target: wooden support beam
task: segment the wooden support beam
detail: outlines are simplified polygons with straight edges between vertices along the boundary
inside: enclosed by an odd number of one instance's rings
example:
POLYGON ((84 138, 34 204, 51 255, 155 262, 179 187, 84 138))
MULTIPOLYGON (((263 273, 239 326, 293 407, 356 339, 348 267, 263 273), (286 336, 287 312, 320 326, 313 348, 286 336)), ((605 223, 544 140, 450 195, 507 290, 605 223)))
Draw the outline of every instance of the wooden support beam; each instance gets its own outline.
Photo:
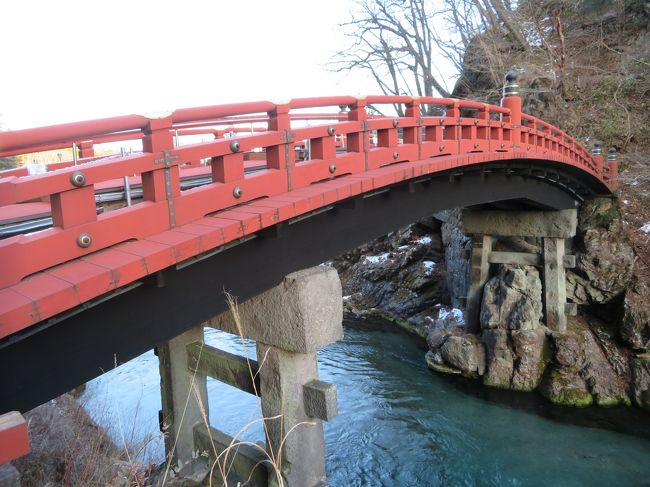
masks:
POLYGON ((488 261, 492 264, 512 264, 517 265, 542 266, 542 257, 540 254, 532 253, 515 252, 493 251, 489 254, 488 261))
POLYGON ((467 210, 463 212, 463 231, 467 234, 490 234, 494 236, 504 236, 572 238, 576 235, 577 217, 577 210, 547 211, 512 211, 490 210, 473 211, 467 210))
POLYGON ((259 368, 258 361, 233 354, 199 342, 187 344, 188 364, 190 371, 196 370, 199 374, 211 377, 246 392, 259 396, 260 384, 258 372, 259 368))
POLYGON ((492 251, 493 237, 486 235, 474 235, 472 238, 469 287, 467 298, 467 331, 474 333, 480 330, 479 316, 482 298, 483 288, 489 277, 489 261, 488 257, 492 251))
POLYGON ((564 333, 566 330, 566 316, 565 312, 566 298, 566 285, 564 263, 565 241, 563 238, 543 238, 544 261, 543 276, 543 293, 546 322, 546 326, 553 331, 564 333))
POLYGON ((237 481, 257 487, 267 487, 269 483, 269 470, 266 466, 268 462, 268 456, 264 451, 264 447, 246 442, 239 442, 230 436, 212 427, 207 428, 201 424, 197 424, 193 430, 195 446, 201 452, 208 452, 210 460, 210 467, 216 461, 215 455, 220 456, 224 451, 229 450, 220 457, 219 464, 212 470, 214 485, 238 485, 237 481), (227 473, 227 479, 223 478, 222 471, 227 473))
MULTIPOLYGON (((488 260, 490 264, 500 264, 523 265, 527 265, 541 267, 543 263, 542 255, 535 253, 513 252, 501 251, 492 251, 489 255, 488 260)), ((575 268, 576 264, 576 255, 565 255, 563 259, 563 265, 565 269, 570 268, 575 268)))

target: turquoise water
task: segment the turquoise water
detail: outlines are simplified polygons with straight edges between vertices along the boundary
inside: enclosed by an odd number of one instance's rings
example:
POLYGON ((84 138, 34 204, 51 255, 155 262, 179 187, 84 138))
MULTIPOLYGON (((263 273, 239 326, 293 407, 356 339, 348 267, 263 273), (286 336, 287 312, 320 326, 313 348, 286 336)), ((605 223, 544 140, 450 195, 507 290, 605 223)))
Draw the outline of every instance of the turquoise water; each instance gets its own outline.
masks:
MULTIPOLYGON (((467 384, 432 374, 424 363, 422 351, 411 337, 397 333, 346 328, 344 340, 325 348, 319 355, 320 378, 338 384, 339 416, 325 425, 328 480, 334 486, 650 486, 650 436, 643 436, 650 428, 650 415, 632 410, 619 412, 559 413, 560 421, 547 418, 537 413, 549 410, 531 394, 516 394, 526 407, 513 407, 511 399, 487 400, 467 388, 467 384), (613 421, 638 434, 632 435, 598 427, 572 424, 571 418, 594 416, 587 424, 603 423, 611 428, 613 421)), ((84 397, 90 412, 109 429, 116 441, 146 444, 148 455, 159 462, 163 456, 162 440, 157 433, 160 404, 157 358, 149 352, 91 382, 84 397)), ((208 381, 211 424, 233 436, 260 416, 258 399, 215 381, 208 381)), ((227 350, 253 355, 254 345, 221 332, 209 331, 207 341, 227 350)), ((240 439, 263 441, 262 426, 257 423, 241 432, 240 439)))

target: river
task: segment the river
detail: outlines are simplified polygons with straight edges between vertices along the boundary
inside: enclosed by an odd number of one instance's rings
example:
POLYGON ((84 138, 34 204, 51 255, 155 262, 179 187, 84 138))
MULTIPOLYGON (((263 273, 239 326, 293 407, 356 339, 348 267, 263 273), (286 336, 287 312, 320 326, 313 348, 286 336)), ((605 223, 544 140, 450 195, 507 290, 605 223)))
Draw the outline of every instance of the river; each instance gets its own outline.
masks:
MULTIPOLYGON (((424 361, 424 352, 414 338, 405 334, 356 326, 345 326, 345 339, 325 348, 318 354, 321 379, 337 384, 340 415, 325 425, 328 480, 333 487, 365 486, 650 486, 650 415, 636 409, 600 410, 594 408, 580 411, 551 407, 531 393, 504 393, 476 388, 467 381, 449 378, 430 373, 424 361)), ((125 442, 144 446, 142 456, 160 462, 164 456, 162 439, 158 433, 158 414, 160 399, 157 359, 151 351, 91 381, 82 399, 92 416, 109 431, 118 444, 125 442)), ((245 427, 260 417, 259 399, 216 381, 208 380, 211 424, 233 436, 243 429, 240 439, 263 441, 261 424, 245 427)), ((254 356, 254 344, 221 332, 210 330, 205 332, 207 342, 226 350, 254 356)))

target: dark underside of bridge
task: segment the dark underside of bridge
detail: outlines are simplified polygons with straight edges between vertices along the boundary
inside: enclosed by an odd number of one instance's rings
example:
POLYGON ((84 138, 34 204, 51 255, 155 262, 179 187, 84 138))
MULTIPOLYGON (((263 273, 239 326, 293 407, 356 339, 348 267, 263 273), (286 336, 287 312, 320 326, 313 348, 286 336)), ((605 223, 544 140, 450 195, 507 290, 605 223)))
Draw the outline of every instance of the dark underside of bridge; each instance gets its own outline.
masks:
POLYGON ((438 211, 457 207, 486 206, 505 208, 573 209, 581 198, 605 191, 596 180, 587 182, 577 173, 552 171, 540 161, 509 161, 480 169, 441 173, 429 178, 401 183, 381 191, 349 199, 322 210, 263 231, 247 241, 176 266, 80 308, 33 326, 23 333, 7 337, 0 344, 0 413, 9 410, 26 411, 79 385, 136 356, 227 309, 224 290, 243 300, 277 284, 287 273, 321 263, 357 246, 438 211))

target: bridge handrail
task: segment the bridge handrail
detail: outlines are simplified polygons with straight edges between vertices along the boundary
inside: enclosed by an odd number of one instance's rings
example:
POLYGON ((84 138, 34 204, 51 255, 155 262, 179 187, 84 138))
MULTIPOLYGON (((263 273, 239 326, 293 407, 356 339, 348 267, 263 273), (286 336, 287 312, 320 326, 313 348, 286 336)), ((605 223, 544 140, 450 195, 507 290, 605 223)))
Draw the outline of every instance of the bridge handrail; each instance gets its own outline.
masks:
POLYGON ((613 188, 615 170, 605 170, 602 159, 591 155, 578 143, 560 130, 534 117, 520 113, 520 104, 490 105, 474 101, 446 98, 395 96, 371 96, 364 98, 335 96, 320 98, 300 98, 277 104, 265 101, 183 109, 155 118, 136 115, 0 133, 0 154, 17 150, 30 151, 35 147, 87 138, 99 140, 133 136, 143 138, 143 152, 98 160, 29 177, 11 177, 0 180, 0 206, 48 198, 52 207, 53 228, 33 234, 16 236, 0 241, 0 261, 7 263, 0 275, 0 288, 16 284, 31 274, 128 240, 143 238, 202 218, 206 215, 242 203, 295 190, 327 179, 371 171, 394 163, 418 161, 438 157, 485 153, 546 159, 578 168, 613 188), (94 185, 134 174, 142 176, 143 200, 132 206, 96 214, 94 185), (261 131, 175 147, 173 141, 174 130, 187 130, 199 124, 219 122, 250 123, 250 116, 267 123, 261 131), (181 192, 180 165, 204 159, 211 159, 212 183, 181 192), (332 123, 295 127, 290 123, 305 114, 292 117, 291 110, 331 107, 348 108, 344 114, 339 111, 332 123), (244 173, 244 153, 260 149, 266 152, 266 168, 250 174, 244 173), (405 116, 369 116, 366 109, 369 104, 396 104, 405 104, 405 116), (310 159, 295 161, 295 143, 310 140, 310 159), (423 115, 422 107, 442 106, 443 115, 423 115), (346 150, 337 152, 336 136, 346 136, 346 150), (475 111, 476 115, 468 116, 463 110, 475 111), (377 143, 368 143, 371 133, 377 143))

